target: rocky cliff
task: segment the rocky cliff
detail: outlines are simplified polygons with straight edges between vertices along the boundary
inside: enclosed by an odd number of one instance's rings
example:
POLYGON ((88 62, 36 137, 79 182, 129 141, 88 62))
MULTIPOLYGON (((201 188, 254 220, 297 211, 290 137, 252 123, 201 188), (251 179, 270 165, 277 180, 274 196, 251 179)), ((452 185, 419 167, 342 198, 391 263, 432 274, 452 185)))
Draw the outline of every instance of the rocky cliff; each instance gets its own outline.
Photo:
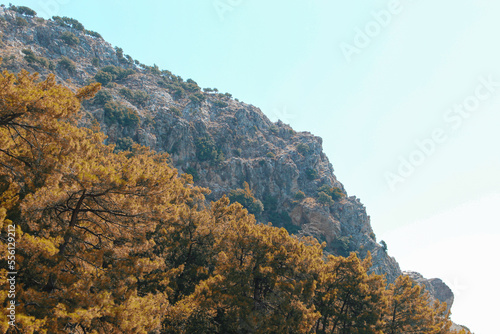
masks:
MULTIPOLYGON (((83 104, 85 114, 81 121, 82 126, 99 125, 108 136, 108 142, 117 145, 115 149, 127 149, 133 142, 149 146, 156 150, 170 153, 173 165, 181 172, 191 174, 197 184, 211 189, 210 199, 217 199, 236 190, 243 191, 247 183, 246 194, 259 204, 255 208, 249 207, 260 221, 287 228, 292 233, 299 235, 310 235, 326 243, 326 252, 341 255, 357 252, 363 258, 370 252, 373 258, 373 271, 386 275, 389 283, 402 273, 397 262, 377 242, 364 206, 355 196, 349 196, 341 183, 336 179, 332 165, 323 152, 321 139, 307 132, 297 132, 282 122, 273 123, 256 107, 233 99, 229 93, 221 94, 215 89, 200 89, 194 80, 184 80, 168 71, 145 65, 124 54, 120 48, 114 48, 96 33, 85 29, 78 21, 66 18, 43 19, 0 7, 0 55, 3 59, 1 66, 11 71, 27 70, 40 73, 42 77, 54 72, 58 81, 74 89, 94 81, 102 82, 103 88, 97 97, 83 104)), ((440 281, 418 278, 436 298, 452 304, 454 294, 440 281)))

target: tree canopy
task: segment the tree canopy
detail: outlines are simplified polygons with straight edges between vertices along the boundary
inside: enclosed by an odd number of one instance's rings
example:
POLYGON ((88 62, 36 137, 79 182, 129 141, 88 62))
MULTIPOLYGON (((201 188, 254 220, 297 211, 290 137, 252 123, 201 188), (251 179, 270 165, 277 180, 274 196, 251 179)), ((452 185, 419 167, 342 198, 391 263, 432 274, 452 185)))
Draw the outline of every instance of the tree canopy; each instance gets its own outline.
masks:
MULTIPOLYGON (((0 227, 2 235, 0 269, 4 278, 7 273, 7 237, 10 227, 15 226, 16 262, 16 319, 13 327, 3 315, 0 325, 0 331, 11 333, 405 333, 410 332, 449 333, 450 322, 444 304, 431 304, 426 293, 406 276, 388 286, 382 276, 369 274, 370 259, 361 260, 353 253, 347 258, 323 255, 323 246, 313 239, 290 236, 285 229, 257 223, 242 205, 230 202, 226 196, 215 202, 207 203, 204 196, 209 190, 193 186, 191 175, 182 174, 168 165, 168 154, 159 154, 137 144, 125 152, 104 144, 105 136, 96 129, 76 127, 81 99, 93 97, 100 87, 97 83, 75 92, 56 84, 53 75, 42 81, 38 76, 24 71, 16 75, 5 71, 0 76, 0 227)), ((1 312, 7 315, 8 283, 2 279, 0 293, 1 312)))

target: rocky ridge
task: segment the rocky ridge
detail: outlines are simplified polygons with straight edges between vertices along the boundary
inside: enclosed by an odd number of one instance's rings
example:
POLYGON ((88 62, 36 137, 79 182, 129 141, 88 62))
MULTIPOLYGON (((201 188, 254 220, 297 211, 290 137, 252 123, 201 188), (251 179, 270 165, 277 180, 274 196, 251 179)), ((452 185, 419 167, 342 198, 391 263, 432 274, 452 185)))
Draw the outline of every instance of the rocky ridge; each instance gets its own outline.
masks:
MULTIPOLYGON (((373 271, 385 275, 389 283, 402 273, 398 263, 377 242, 364 206, 356 196, 349 196, 343 186, 335 177, 333 168, 322 148, 322 139, 307 132, 297 132, 280 121, 273 123, 257 107, 235 100, 228 94, 221 94, 212 88, 202 92, 193 80, 184 80, 167 71, 144 65, 123 54, 121 49, 113 47, 96 34, 85 30, 70 20, 48 20, 20 14, 1 6, 0 11, 0 57, 4 58, 0 66, 14 72, 24 69, 40 73, 42 77, 54 72, 58 81, 72 89, 76 89, 99 78, 104 84, 101 102, 96 98, 83 104, 85 115, 81 122, 81 126, 90 126, 98 122, 108 141, 125 150, 133 141, 171 155, 172 163, 180 172, 192 174, 196 184, 211 189, 209 199, 214 200, 234 190, 243 188, 246 181, 257 200, 263 203, 263 211, 256 213, 257 220, 286 228, 296 235, 310 235, 326 243, 325 252, 341 255, 357 252, 360 257, 365 257, 369 251, 373 259, 373 271), (103 72, 110 73, 107 83, 103 72), (115 109, 110 107, 110 102, 114 103, 115 109)), ((417 274, 411 273, 434 297, 451 305, 453 301, 453 293, 440 279, 427 280, 417 274)))

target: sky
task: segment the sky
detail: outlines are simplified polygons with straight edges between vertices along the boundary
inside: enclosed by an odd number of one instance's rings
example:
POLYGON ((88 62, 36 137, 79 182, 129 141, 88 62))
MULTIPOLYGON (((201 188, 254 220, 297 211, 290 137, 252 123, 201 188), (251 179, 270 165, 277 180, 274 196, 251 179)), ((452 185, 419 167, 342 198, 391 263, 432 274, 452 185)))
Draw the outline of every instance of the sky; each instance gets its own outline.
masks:
POLYGON ((280 119, 300 131, 308 131, 323 138, 324 149, 334 167, 336 176, 344 185, 349 195, 356 195, 365 204, 378 240, 386 240, 389 254, 397 259, 403 270, 420 271, 425 277, 441 277, 455 292, 452 319, 480 334, 494 333, 500 290, 495 288, 499 271, 496 244, 500 236, 500 219, 497 211, 500 206, 500 155, 497 147, 500 142, 500 45, 498 41, 500 2, 493 0, 432 1, 428 0, 359 0, 355 1, 299 0, 170 0, 158 1, 100 0, 24 0, 11 3, 29 6, 45 19, 55 15, 77 18, 88 29, 99 32, 108 42, 145 64, 158 66, 184 78, 192 78, 202 87, 213 87, 260 108, 273 121, 280 119))

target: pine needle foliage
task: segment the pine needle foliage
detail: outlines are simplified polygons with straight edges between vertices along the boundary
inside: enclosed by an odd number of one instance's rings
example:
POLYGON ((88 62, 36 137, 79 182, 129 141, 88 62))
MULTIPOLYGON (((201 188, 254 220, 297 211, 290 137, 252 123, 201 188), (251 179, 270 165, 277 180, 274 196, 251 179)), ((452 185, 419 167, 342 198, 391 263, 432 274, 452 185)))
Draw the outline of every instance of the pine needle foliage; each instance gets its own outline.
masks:
MULTIPOLYGON (((24 71, 16 75, 5 71, 0 76, 0 247, 0 270, 3 277, 7 274, 7 234, 10 225, 15 227, 16 257, 16 327, 9 325, 4 306, 1 311, 0 331, 14 333, 378 333, 449 333, 450 322, 444 304, 430 305, 426 293, 407 277, 402 277, 387 288, 383 277, 369 273, 370 259, 360 260, 354 254, 346 258, 323 255, 323 246, 311 238, 300 239, 290 236, 286 230, 260 224, 238 203, 231 204, 227 196, 208 204, 204 196, 209 190, 193 186, 190 174, 179 175, 168 163, 168 156, 135 144, 125 152, 103 144, 104 135, 96 130, 77 127, 80 102, 95 95, 101 84, 88 86, 75 93, 57 84, 53 75, 42 81, 35 75, 24 71)), ((5 306, 9 302, 7 282, 3 279, 0 283, 0 303, 5 306)))

